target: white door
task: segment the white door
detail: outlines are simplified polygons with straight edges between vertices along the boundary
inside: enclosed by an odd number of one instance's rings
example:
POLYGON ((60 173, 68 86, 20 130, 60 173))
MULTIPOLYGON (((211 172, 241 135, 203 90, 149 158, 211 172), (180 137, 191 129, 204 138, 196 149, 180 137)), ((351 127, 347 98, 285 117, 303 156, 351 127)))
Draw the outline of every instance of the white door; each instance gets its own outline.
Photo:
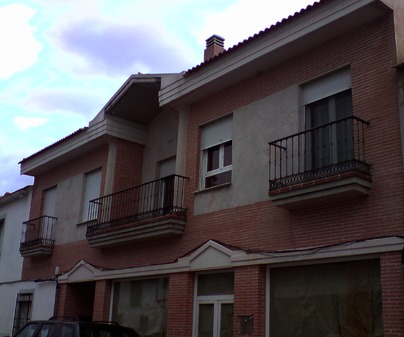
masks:
POLYGON ((197 275, 196 282, 195 305, 194 328, 194 337, 233 337, 233 312, 234 290, 234 276, 233 272, 226 271, 224 272, 201 274, 197 275))
POLYGON ((197 308, 197 337, 233 337, 233 300, 230 298, 218 298, 216 299, 198 301, 197 308))

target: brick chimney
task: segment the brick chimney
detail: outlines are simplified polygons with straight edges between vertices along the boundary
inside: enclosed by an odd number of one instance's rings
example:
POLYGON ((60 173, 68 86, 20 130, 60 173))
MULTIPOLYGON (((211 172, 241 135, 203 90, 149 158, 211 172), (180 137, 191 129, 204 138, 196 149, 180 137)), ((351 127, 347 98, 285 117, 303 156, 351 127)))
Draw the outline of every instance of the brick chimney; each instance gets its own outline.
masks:
POLYGON ((205 62, 214 57, 218 55, 224 51, 224 38, 221 37, 217 35, 212 35, 211 37, 206 40, 206 48, 204 52, 204 60, 205 62))

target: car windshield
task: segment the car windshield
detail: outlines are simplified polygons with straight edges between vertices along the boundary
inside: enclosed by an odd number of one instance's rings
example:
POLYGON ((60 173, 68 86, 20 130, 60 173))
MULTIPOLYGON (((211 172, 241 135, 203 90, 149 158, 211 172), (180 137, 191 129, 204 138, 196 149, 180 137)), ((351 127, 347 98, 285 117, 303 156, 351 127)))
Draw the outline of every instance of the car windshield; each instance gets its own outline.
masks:
POLYGON ((33 337, 39 325, 39 323, 29 323, 21 330, 13 337, 33 337))

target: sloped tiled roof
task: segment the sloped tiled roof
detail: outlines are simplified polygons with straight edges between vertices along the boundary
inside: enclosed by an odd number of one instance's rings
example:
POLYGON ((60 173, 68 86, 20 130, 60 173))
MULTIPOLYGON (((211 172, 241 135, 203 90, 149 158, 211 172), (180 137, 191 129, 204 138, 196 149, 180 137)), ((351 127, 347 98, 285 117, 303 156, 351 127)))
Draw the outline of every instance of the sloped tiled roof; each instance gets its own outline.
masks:
POLYGON ((0 197, 0 205, 8 199, 10 199, 11 200, 13 196, 19 197, 18 196, 22 195, 31 188, 32 188, 32 185, 28 185, 24 187, 12 192, 6 192, 2 195, 0 197))
POLYGON ((46 151, 51 148, 56 146, 61 143, 74 137, 82 133, 88 129, 88 127, 84 127, 82 128, 81 128, 67 136, 48 146, 33 154, 26 158, 22 159, 19 163, 20 164, 28 160, 37 155, 46 151))

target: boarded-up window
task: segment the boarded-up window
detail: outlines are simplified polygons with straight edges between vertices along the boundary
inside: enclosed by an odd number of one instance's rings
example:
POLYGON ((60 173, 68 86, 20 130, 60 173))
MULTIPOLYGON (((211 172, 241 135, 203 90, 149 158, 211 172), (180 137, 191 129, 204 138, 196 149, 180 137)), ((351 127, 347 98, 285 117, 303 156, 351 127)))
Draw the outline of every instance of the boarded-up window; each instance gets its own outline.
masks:
POLYGON ((130 281, 116 282, 114 285, 114 294, 112 312, 112 320, 116 321, 120 324, 128 326, 136 330, 140 336, 166 337, 167 319, 168 278, 162 278, 160 279, 153 279, 130 281))
POLYGON ((380 268, 378 259, 360 261, 271 269, 270 276, 270 337, 302 337, 306 336, 315 337, 331 336, 350 337, 383 336, 381 296, 380 268))

